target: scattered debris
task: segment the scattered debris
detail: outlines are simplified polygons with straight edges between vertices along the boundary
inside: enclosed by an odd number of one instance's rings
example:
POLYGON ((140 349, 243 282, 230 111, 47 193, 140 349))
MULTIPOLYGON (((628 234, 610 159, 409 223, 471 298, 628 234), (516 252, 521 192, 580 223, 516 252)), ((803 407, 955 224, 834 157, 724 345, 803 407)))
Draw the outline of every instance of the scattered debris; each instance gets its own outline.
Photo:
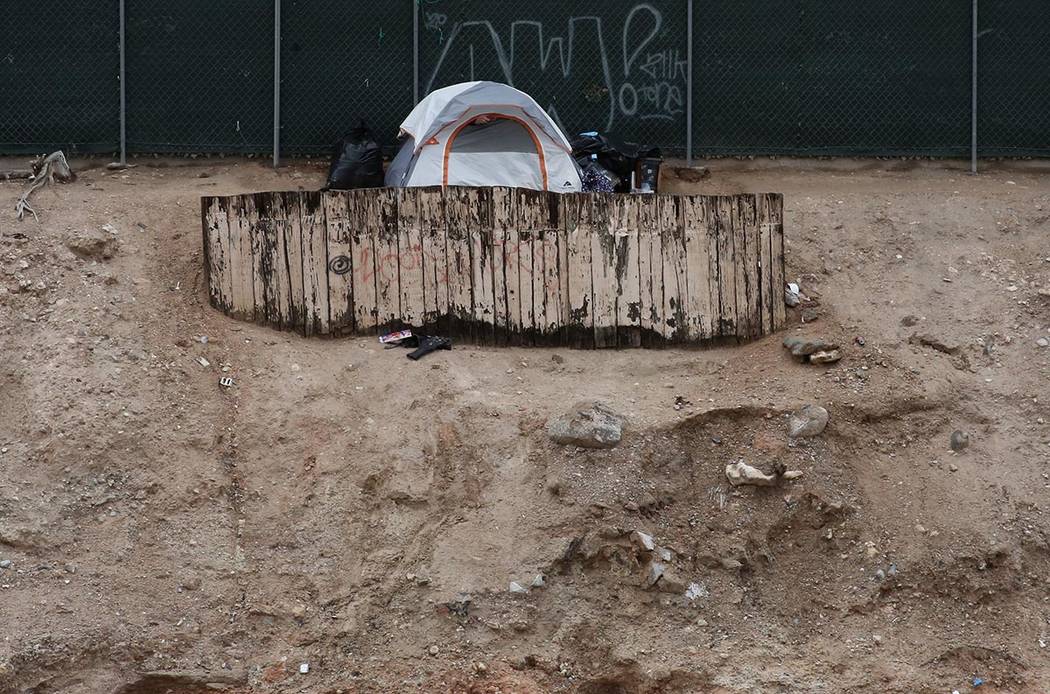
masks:
POLYGON ((537 574, 534 578, 531 583, 531 588, 540 588, 545 587, 546 583, 544 574, 537 574))
POLYGON ((210 362, 204 357, 203 356, 199 356, 196 360, 202 367, 206 368, 210 366, 210 362))
POLYGON ((800 286, 796 283, 788 283, 785 290, 785 303, 790 307, 795 307, 799 305, 803 299, 801 293, 800 286))
POLYGON ((308 663, 304 662, 299 665, 299 674, 305 674, 309 673, 310 667, 308 663))
POLYGON ((817 436, 823 432, 829 420, 829 412, 824 408, 817 405, 806 405, 796 413, 792 414, 789 420, 788 435, 793 438, 817 436))
POLYGON ((865 346, 866 342, 864 338, 861 336, 856 336, 854 339, 855 344, 862 347, 865 346))
POLYGON ((547 435, 556 443, 562 445, 573 445, 585 448, 613 448, 621 441, 624 419, 603 403, 596 401, 583 401, 576 404, 572 411, 564 415, 551 418, 547 424, 547 435))
POLYGON ((402 330, 383 335, 379 337, 380 344, 398 345, 403 341, 412 337, 413 335, 412 330, 402 330))
POLYGON ((221 377, 219 380, 219 385, 227 388, 234 386, 234 382, 233 378, 229 377, 221 377))
POLYGON ((33 165, 35 175, 33 181, 20 197, 16 205, 16 218, 21 221, 28 210, 39 222, 37 214, 29 202, 30 197, 39 189, 56 180, 63 183, 75 180, 75 175, 70 168, 63 152, 56 151, 33 165))
POLYGON ((509 585, 509 592, 516 594, 528 594, 528 589, 527 589, 517 582, 511 581, 509 585))
POLYGON ((960 430, 954 430, 950 436, 950 447, 952 451, 959 452, 968 447, 969 443, 969 434, 960 430))
POLYGON ((802 471, 788 471, 784 469, 782 464, 777 464, 774 474, 767 474, 756 468, 741 461, 736 462, 725 467, 725 476, 733 486, 747 485, 762 486, 774 486, 782 479, 791 480, 798 479, 803 475, 802 471))

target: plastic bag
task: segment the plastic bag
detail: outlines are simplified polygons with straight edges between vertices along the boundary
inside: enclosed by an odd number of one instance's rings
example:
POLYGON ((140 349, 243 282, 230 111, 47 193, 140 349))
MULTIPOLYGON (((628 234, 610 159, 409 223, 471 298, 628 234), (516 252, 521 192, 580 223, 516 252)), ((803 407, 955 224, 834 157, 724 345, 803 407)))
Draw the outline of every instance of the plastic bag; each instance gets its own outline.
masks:
POLYGON ((335 144, 325 189, 342 190, 383 186, 384 178, 381 148, 373 133, 362 120, 358 126, 354 128, 335 144))

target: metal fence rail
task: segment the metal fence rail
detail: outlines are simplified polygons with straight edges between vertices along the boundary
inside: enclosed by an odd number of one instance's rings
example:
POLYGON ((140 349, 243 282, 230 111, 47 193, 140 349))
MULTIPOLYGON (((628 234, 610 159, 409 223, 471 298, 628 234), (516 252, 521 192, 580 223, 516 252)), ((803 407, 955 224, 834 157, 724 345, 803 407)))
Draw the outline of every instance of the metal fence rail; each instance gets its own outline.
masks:
POLYGON ((392 149, 399 123, 421 96, 438 87, 472 78, 505 81, 533 95, 569 133, 597 129, 661 147, 670 155, 805 155, 1050 156, 1049 17, 1042 0, 979 0, 952 0, 845 3, 835 0, 609 0, 599 4, 543 0, 526 3, 493 3, 480 0, 396 0, 368 3, 335 0, 185 0, 175 3, 158 0, 55 0, 50 3, 13 2, 0 28, 0 153, 37 153, 61 147, 73 152, 188 153, 223 152, 292 155, 320 153, 362 117, 392 149))

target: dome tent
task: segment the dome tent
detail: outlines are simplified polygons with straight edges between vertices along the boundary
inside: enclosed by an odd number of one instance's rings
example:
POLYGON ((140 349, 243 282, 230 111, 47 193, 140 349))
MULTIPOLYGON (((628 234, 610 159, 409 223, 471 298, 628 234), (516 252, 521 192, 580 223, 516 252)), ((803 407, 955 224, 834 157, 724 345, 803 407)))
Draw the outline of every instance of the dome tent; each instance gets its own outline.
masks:
POLYGON ((476 81, 453 85, 434 91, 420 101, 401 125, 400 132, 405 141, 388 168, 385 180, 386 186, 401 187, 445 185, 518 187, 559 192, 578 192, 582 190, 581 179, 567 139, 547 113, 528 95, 505 84, 485 81, 476 81))

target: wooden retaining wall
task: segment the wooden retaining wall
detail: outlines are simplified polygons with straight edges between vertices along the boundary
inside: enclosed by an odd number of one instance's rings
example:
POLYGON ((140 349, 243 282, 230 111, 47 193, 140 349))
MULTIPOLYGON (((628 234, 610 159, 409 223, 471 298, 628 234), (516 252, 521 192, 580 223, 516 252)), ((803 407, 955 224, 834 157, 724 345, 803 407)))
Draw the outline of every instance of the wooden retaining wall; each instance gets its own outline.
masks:
POLYGON ((773 332, 785 324, 782 196, 775 194, 724 196, 676 196, 544 193, 519 188, 373 188, 342 192, 274 192, 202 198, 205 262, 211 305, 231 316, 309 335, 374 334, 408 327, 485 344, 554 344, 586 348, 691 343, 724 338, 749 339, 773 332))

